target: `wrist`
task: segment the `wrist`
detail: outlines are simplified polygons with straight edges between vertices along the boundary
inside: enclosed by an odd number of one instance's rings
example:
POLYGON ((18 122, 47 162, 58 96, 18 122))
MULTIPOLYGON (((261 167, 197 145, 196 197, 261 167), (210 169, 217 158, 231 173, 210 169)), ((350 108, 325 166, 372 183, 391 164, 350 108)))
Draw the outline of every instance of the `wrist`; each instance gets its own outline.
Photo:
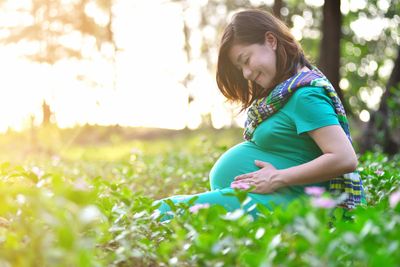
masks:
POLYGON ((290 185, 287 180, 287 178, 284 170, 276 170, 276 171, 272 178, 273 184, 275 189, 280 189, 278 188, 286 187, 290 185))

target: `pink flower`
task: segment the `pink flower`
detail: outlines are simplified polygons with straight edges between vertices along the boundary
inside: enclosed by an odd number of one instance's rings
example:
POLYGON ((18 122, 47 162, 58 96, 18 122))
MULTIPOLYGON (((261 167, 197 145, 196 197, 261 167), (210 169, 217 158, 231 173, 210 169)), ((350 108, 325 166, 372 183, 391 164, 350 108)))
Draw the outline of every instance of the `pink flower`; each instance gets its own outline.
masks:
POLYGON ((336 206, 336 202, 333 199, 325 197, 319 197, 315 198, 312 198, 311 202, 312 206, 320 208, 325 208, 327 209, 332 208, 336 206))
POLYGON ((376 170, 374 173, 379 176, 382 176, 384 173, 384 171, 379 169, 380 170, 376 170))
POLYGON ((88 191, 90 189, 90 185, 82 178, 78 178, 77 180, 73 182, 73 185, 75 189, 82 191, 88 191))
POLYGON ((240 182, 234 182, 232 183, 231 184, 231 188, 236 189, 246 190, 250 188, 250 185, 246 183, 240 182))
POLYGON ((37 166, 34 166, 34 168, 33 166, 31 170, 40 180, 43 175, 44 175, 44 171, 38 167, 37 166))
POLYGON ((316 186, 312 186, 308 187, 305 187, 305 193, 311 196, 319 197, 325 192, 325 188, 316 186))
POLYGON ((400 190, 397 191, 393 193, 389 196, 389 203, 391 208, 395 208, 400 201, 400 190))
POLYGON ((209 208, 210 205, 207 203, 203 204, 199 203, 201 204, 195 204, 195 205, 190 207, 189 210, 192 213, 196 213, 194 214, 199 213, 197 212, 201 209, 209 208))

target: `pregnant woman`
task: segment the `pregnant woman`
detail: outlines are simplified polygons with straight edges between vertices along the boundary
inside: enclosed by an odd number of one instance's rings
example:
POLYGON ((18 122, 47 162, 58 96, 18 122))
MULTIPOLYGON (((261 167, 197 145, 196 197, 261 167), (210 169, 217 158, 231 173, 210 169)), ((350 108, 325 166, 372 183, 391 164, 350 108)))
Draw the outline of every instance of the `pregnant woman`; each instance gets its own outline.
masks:
MULTIPOLYGON (((210 173, 210 183, 211 191, 193 195, 175 196, 168 198, 175 203, 189 201, 192 197, 198 196, 194 204, 221 205, 230 212, 241 207, 237 198, 228 194, 238 187, 248 186, 253 189, 248 195, 250 200, 244 207, 253 217, 257 218, 257 210, 253 208, 255 204, 261 204, 270 209, 278 205, 285 205, 304 194, 304 186, 317 186, 324 187, 331 192, 345 194, 340 206, 351 209, 361 202, 363 191, 361 179, 356 172, 357 158, 351 143, 349 128, 344 109, 334 89, 325 76, 308 62, 300 45, 291 34, 286 25, 269 13, 257 10, 247 10, 236 13, 224 31, 220 45, 216 78, 219 89, 226 98, 234 102, 239 102, 247 113, 244 134, 245 141, 229 149, 217 160, 210 173)), ((171 209, 163 198, 159 208, 163 220, 171 218, 166 213, 171 209)))

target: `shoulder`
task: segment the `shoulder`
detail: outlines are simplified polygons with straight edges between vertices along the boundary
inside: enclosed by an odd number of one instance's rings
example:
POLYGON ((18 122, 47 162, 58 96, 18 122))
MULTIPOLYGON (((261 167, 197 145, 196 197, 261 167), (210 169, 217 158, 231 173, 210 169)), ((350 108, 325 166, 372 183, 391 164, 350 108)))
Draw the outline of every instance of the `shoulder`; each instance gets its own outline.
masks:
POLYGON ((293 120, 296 126, 297 132, 299 134, 330 125, 338 125, 339 123, 333 102, 323 87, 311 87, 303 87, 298 89, 291 97, 291 98, 287 104, 286 114, 293 120))
POLYGON ((323 87, 311 86, 306 86, 297 89, 296 92, 293 93, 292 98, 296 99, 309 96, 309 95, 314 96, 312 95, 319 97, 319 96, 322 97, 327 96, 327 95, 324 88, 323 87))
POLYGON ((314 108, 326 105, 334 108, 333 101, 328 95, 326 90, 322 87, 311 86, 302 87, 297 89, 290 98, 288 102, 288 108, 292 108, 296 109, 303 108, 314 108))

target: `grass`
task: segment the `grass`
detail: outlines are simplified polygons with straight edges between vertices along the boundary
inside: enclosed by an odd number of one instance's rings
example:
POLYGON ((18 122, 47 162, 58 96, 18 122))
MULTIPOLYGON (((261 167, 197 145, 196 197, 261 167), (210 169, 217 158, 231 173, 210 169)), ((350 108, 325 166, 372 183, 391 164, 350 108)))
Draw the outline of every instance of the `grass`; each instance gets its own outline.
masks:
MULTIPOLYGON (((359 266, 396 266, 400 260, 398 249, 400 245, 400 205, 391 206, 389 200, 400 187, 400 156, 389 159, 386 155, 371 152, 359 156, 360 162, 359 170, 363 177, 368 197, 368 206, 358 208, 351 213, 352 221, 341 219, 343 211, 313 207, 309 202, 295 202, 285 210, 278 209, 271 212, 260 207, 261 217, 256 221, 241 212, 228 213, 218 206, 201 209, 195 215, 184 205, 174 207, 174 212, 181 214, 168 223, 160 223, 154 213, 153 200, 176 194, 192 194, 208 190, 208 173, 214 162, 227 148, 240 141, 240 130, 206 130, 178 132, 166 131, 159 134, 143 129, 139 135, 133 130, 115 128, 85 127, 71 130, 40 129, 30 136, 12 132, 0 138, 0 240, 0 266, 359 266), (334 227, 327 227, 332 221, 332 214, 335 215, 334 227)), ((243 199, 246 193, 238 191, 237 196, 243 199)))

